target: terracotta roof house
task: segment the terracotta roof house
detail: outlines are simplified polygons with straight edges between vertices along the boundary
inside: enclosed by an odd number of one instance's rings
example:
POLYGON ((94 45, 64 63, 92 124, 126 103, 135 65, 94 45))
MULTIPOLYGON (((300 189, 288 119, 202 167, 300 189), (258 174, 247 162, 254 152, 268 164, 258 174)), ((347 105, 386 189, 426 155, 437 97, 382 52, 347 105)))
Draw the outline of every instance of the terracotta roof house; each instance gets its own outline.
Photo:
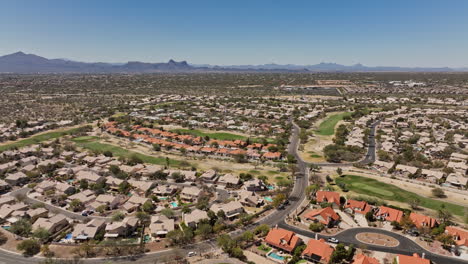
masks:
POLYGON ((307 212, 309 213, 304 214, 304 217, 309 220, 311 220, 315 222, 319 222, 327 226, 332 226, 336 224, 340 219, 340 217, 331 207, 327 207, 322 209, 317 209, 307 212))
POLYGON ((265 242, 272 247, 284 250, 288 252, 292 252, 302 241, 294 232, 286 230, 281 228, 276 227, 271 229, 270 230, 265 239, 265 242))
POLYGON ((372 208, 371 207, 366 201, 360 201, 349 199, 346 201, 345 210, 349 210, 353 213, 365 214, 371 211, 372 208))
POLYGON ((398 264, 429 264, 431 263, 430 260, 422 258, 416 253, 415 252, 412 256, 402 255, 398 255, 396 258, 398 264))
POLYGON ((425 227, 429 227, 432 228, 436 226, 438 224, 436 219, 428 216, 412 212, 410 215, 410 218, 413 222, 417 228, 425 227))
POLYGON ((452 226, 447 226, 445 230, 445 232, 452 236, 458 246, 464 247, 468 247, 468 230, 452 226))
POLYGON ((339 206, 340 204, 340 194, 336 192, 328 191, 317 191, 316 194, 316 198, 318 203, 326 202, 327 203, 333 203, 339 206))
POLYGON ((313 239, 310 239, 307 244, 307 246, 304 250, 302 254, 303 257, 313 262, 324 263, 328 263, 334 250, 334 248, 326 243, 324 239, 317 240, 313 239))
POLYGON ((399 223, 403 215, 403 211, 384 206, 380 206, 378 210, 375 215, 377 219, 383 220, 391 222, 395 221, 399 223))
POLYGON ((380 264, 380 262, 375 258, 367 256, 363 254, 358 254, 355 258, 353 263, 351 264, 380 264))
POLYGON ((74 228, 72 235, 73 239, 78 240, 83 240, 94 239, 97 233, 98 233, 103 230, 105 230, 106 224, 104 220, 98 219, 94 219, 89 222, 85 224, 77 224, 74 228))

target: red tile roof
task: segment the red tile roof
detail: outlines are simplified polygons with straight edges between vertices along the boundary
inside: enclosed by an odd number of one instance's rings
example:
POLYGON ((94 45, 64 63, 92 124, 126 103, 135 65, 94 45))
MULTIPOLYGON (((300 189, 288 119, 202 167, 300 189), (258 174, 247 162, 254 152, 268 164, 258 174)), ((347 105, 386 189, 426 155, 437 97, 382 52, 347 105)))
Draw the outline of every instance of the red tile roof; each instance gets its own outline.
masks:
POLYGON ((452 235, 457 245, 462 246, 467 246, 468 248, 468 230, 467 230, 460 228, 451 226, 447 226, 445 230, 448 234, 452 235))
POLYGON ((410 215, 410 219, 412 220, 416 227, 420 228, 424 226, 426 226, 432 228, 436 226, 437 224, 437 220, 434 218, 424 215, 412 212, 410 215))
POLYGON ((353 263, 354 264, 380 264, 380 262, 375 258, 370 257, 363 254, 358 254, 355 259, 353 263))
POLYGON ((430 260, 421 258, 417 253, 414 253, 413 256, 401 255, 399 255, 397 256, 398 260, 398 264, 430 264, 430 260))
POLYGON ((304 251, 303 250, 302 256, 306 256, 312 258, 316 256, 320 257, 320 260, 323 260, 328 263, 332 254, 334 250, 334 248, 329 245, 324 241, 326 240, 320 239, 321 240, 310 239, 307 244, 307 246, 304 251))
POLYGON ((296 246, 300 243, 301 240, 294 232, 279 228, 272 228, 269 232, 265 239, 265 242, 272 246, 282 249, 289 252, 292 252, 296 246))
POLYGON ((323 202, 334 203, 338 205, 340 205, 340 197, 339 193, 335 192, 327 191, 317 191, 316 196, 318 202, 321 203, 323 202))
POLYGON ((330 222, 339 220, 340 216, 330 207, 325 207, 327 208, 313 210, 305 214, 304 217, 307 219, 316 220, 325 225, 328 225, 330 222))
POLYGON ((400 222, 401 219, 403 215, 403 211, 384 206, 380 206, 378 212, 377 210, 376 216, 380 216, 384 218, 386 221, 393 222, 393 221, 400 222))
POLYGON ((363 201, 350 200, 352 199, 348 200, 347 201, 345 207, 345 208, 349 208, 353 210, 356 213, 365 214, 371 210, 371 207, 367 202, 363 201))

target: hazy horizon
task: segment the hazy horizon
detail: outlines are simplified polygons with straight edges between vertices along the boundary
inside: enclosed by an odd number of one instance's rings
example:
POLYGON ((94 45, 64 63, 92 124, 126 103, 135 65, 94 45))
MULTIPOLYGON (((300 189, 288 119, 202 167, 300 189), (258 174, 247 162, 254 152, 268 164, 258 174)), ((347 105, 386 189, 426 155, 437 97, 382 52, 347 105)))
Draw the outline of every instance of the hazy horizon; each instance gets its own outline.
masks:
POLYGON ((445 1, 393 1, 389 2, 363 1, 330 1, 326 2, 298 1, 279 3, 271 3, 267 1, 242 1, 230 2, 208 1, 199 2, 185 1, 174 2, 158 1, 82 1, 76 2, 51 0, 47 1, 15 0, 0 3, 0 28, 3 40, 0 49, 0 56, 20 51, 49 58, 62 58, 84 62, 124 63, 130 61, 155 62, 166 62, 170 59, 181 61, 185 60, 191 64, 232 65, 288 64, 311 65, 326 62, 348 65, 360 63, 367 66, 432 67, 468 68, 468 34, 463 34, 468 24, 468 2, 459 0, 445 1))

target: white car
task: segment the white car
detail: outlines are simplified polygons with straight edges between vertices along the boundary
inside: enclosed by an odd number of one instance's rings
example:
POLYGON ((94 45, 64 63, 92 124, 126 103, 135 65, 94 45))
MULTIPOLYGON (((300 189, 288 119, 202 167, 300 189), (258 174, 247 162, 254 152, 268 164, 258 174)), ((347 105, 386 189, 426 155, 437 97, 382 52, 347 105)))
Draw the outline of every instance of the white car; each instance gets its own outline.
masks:
POLYGON ((333 238, 329 238, 328 241, 328 242, 337 244, 338 242, 339 244, 339 240, 335 238, 331 237, 333 238))
POLYGON ((192 257, 196 255, 196 252, 191 252, 193 251, 189 252, 188 252, 187 256, 190 257, 192 257))

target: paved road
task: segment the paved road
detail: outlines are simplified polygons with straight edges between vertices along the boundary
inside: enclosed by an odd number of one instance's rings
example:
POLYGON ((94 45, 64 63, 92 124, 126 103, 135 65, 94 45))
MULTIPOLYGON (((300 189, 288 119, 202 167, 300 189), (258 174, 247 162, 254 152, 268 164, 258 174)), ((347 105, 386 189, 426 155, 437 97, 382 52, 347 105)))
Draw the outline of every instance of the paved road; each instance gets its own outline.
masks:
MULTIPOLYGON (((256 223, 230 233, 232 235, 237 235, 246 230, 252 229, 259 224, 267 224, 273 226, 277 225, 281 227, 311 238, 315 238, 316 234, 319 238, 327 238, 327 236, 317 234, 313 232, 289 225, 284 220, 287 215, 297 209, 305 198, 305 190, 308 184, 309 169, 308 168, 309 164, 305 163, 298 154, 297 148, 299 143, 299 127, 293 123, 293 132, 291 138, 291 143, 288 148, 289 153, 296 157, 299 170, 295 179, 295 183, 289 199, 290 203, 284 210, 277 210, 266 217, 261 219, 256 223)), ((401 235, 385 230, 374 228, 355 228, 348 229, 334 236, 347 245, 352 244, 358 246, 361 244, 355 238, 356 234, 362 232, 371 232, 380 233, 394 237, 400 241, 399 246, 393 248, 368 245, 365 246, 371 250, 386 252, 390 253, 411 255, 414 253, 425 254, 427 258, 438 264, 467 264, 468 261, 434 254, 425 250, 409 239, 401 235)), ((182 248, 171 249, 161 252, 156 252, 131 258, 89 259, 83 260, 83 263, 95 264, 110 263, 114 262, 121 263, 161 263, 169 258, 172 259, 176 256, 186 256, 189 251, 194 251, 198 253, 211 251, 216 248, 215 237, 213 239, 195 244, 189 245, 182 248)), ((0 251, 0 264, 5 263, 37 263, 42 259, 37 257, 29 258, 25 258, 19 255, 3 251, 0 251)), ((360 162, 367 163, 375 161, 375 141, 373 138, 376 123, 374 122, 369 143, 367 156, 360 162)))

